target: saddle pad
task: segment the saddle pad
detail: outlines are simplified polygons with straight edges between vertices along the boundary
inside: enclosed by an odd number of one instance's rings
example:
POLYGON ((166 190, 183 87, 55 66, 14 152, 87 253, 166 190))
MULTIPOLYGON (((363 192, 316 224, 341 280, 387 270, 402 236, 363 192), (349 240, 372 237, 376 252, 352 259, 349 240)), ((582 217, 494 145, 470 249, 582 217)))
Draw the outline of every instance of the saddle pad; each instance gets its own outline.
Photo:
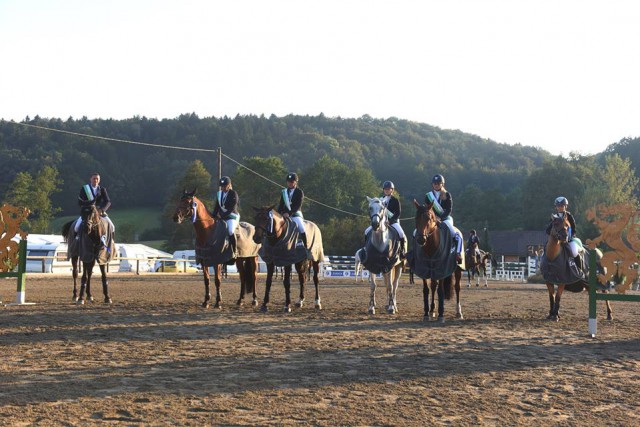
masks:
POLYGON ((439 280, 451 276, 457 267, 456 260, 456 248, 450 230, 446 224, 440 223, 438 227, 440 235, 440 243, 438 248, 434 254, 430 257, 417 245, 414 238, 414 274, 423 279, 439 280))
POLYGON ((374 246, 371 240, 372 230, 367 234, 365 246, 365 259, 363 262, 364 267, 370 272, 374 274, 381 274, 388 273, 399 262, 400 240, 398 233, 394 228, 389 228, 389 241, 388 250, 381 252, 374 246))
POLYGON ((86 233, 79 233, 80 238, 78 241, 78 255, 81 262, 93 262, 95 259, 99 265, 106 265, 116 254, 116 250, 114 238, 114 232, 109 223, 105 218, 99 218, 102 223, 102 227, 106 232, 105 236, 101 236, 101 241, 97 243, 92 240, 86 233))
POLYGON ((570 250, 565 244, 559 254, 553 261, 548 260, 544 252, 541 258, 540 265, 541 272, 545 281, 554 284, 572 284, 578 282, 588 282, 588 252, 586 249, 579 254, 583 268, 579 269, 575 262, 575 258, 571 256, 570 250))
MULTIPOLYGON (((215 223, 208 240, 204 246, 196 245, 195 249, 196 253, 196 262, 204 266, 218 265, 227 263, 232 260, 232 253, 228 238, 228 233, 226 223, 223 219, 215 223)), ((241 221, 235 231, 237 245, 238 257, 242 258, 257 257, 260 245, 253 242, 253 237, 255 233, 255 229, 253 225, 241 221)))
MULTIPOLYGON (((267 238, 263 239, 262 246, 259 252, 262 259, 267 263, 272 263, 277 267, 295 264, 306 259, 307 257, 306 251, 302 242, 299 238, 299 232, 296 223, 288 218, 287 233, 272 245, 267 238)), ((316 224, 310 221, 304 220, 305 231, 312 260, 322 262, 324 259, 324 254, 321 233, 316 224)))

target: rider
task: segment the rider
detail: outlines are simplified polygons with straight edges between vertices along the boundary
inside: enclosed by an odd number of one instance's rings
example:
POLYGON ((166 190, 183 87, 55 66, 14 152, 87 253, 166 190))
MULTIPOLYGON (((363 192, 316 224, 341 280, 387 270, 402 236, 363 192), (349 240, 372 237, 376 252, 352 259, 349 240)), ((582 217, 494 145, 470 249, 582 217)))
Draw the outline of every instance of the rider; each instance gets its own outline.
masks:
POLYGON ((481 260, 481 255, 479 247, 480 245, 480 241, 475 229, 471 229, 469 233, 469 237, 467 241, 467 246, 469 253, 470 257, 472 255, 471 252, 472 248, 475 246, 474 254, 473 254, 476 258, 478 264, 481 260))
POLYGON ((78 233, 83 220, 86 218, 87 210, 91 205, 95 205, 102 217, 106 219, 110 225, 112 231, 115 232, 115 227, 106 212, 111 205, 111 202, 105 187, 99 185, 100 183, 100 174, 96 172, 90 176, 89 184, 83 185, 78 196, 78 202, 81 209, 81 217, 76 221, 74 229, 76 233, 78 233))
MULTIPOLYGON (((566 197, 560 196, 555 199, 555 205, 556 213, 566 216, 570 225, 568 232, 568 245, 570 249, 572 257, 576 258, 576 263, 580 266, 580 261, 578 256, 581 243, 576 237, 576 225, 574 217, 567 209, 568 205, 568 201, 566 197)), ((550 234, 553 222, 551 221, 546 229, 546 234, 550 234)))
POLYGON ((304 224, 304 219, 301 208, 304 197, 303 191, 297 187, 298 183, 298 176, 296 173, 290 172, 286 177, 287 188, 282 190, 280 200, 277 211, 285 218, 289 218, 297 225, 299 233, 307 254, 307 258, 311 259, 311 255, 309 249, 304 224))
POLYGON ((230 246, 232 253, 232 258, 237 258, 237 242, 235 232, 241 217, 238 212, 238 206, 239 198, 237 192, 232 189, 231 179, 227 176, 223 176, 219 181, 220 191, 216 192, 215 205, 212 214, 213 217, 225 221, 228 233, 230 246))
MULTIPOLYGON (((401 206, 400 201, 393 195, 395 187, 392 181, 385 181, 383 184, 383 191, 382 204, 386 207, 387 211, 388 222, 398 233, 400 240, 400 256, 403 260, 406 256, 405 251, 405 234, 399 222, 401 214, 401 206)), ((372 227, 369 225, 365 231, 365 240, 372 227)))
POLYGON ((425 195, 425 202, 428 204, 433 204, 433 211, 448 227, 453 237, 456 248, 456 259, 458 263, 462 263, 462 255, 461 257, 463 239, 462 235, 454 228, 453 219, 451 216, 453 204, 451 194, 444 188, 445 178, 440 174, 435 174, 432 179, 432 190, 425 195))

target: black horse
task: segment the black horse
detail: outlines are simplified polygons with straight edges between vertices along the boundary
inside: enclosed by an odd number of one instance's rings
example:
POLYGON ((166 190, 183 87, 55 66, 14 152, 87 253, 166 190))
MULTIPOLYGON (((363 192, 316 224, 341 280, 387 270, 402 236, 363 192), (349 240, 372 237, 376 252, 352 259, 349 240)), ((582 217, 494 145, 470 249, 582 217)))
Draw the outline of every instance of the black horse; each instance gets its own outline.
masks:
POLYGON ((91 291, 91 279, 94 267, 97 261, 101 272, 102 284, 105 303, 111 304, 112 300, 108 291, 108 280, 106 272, 106 266, 115 252, 115 244, 112 238, 112 231, 107 220, 101 217, 94 205, 82 210, 82 224, 80 232, 76 234, 74 225, 77 220, 65 223, 62 228, 62 235, 64 240, 68 245, 68 253, 67 257, 72 263, 72 274, 74 283, 73 294, 73 300, 79 304, 85 304, 85 290, 86 292, 86 300, 93 302, 91 291), (78 259, 82 260, 82 275, 79 293, 77 289, 78 259))

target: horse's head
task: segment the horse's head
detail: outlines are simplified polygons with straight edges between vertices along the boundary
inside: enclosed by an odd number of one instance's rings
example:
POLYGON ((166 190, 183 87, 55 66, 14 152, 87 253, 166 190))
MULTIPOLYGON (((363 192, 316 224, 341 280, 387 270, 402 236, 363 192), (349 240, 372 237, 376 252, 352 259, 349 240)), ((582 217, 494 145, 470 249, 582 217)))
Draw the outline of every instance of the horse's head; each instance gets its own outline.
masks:
POLYGON ((387 210, 381 199, 377 198, 371 198, 367 196, 367 200, 369 205, 368 210, 371 222, 371 226, 374 231, 376 231, 382 227, 383 229, 386 225, 387 221, 387 210))
POLYGON ((430 236, 434 234, 438 227, 438 220, 432 209, 433 204, 421 204, 414 199, 413 202, 416 208, 415 224, 416 228, 416 243, 420 246, 424 246, 427 242, 430 236))
POLYGON ((82 209, 81 214, 83 217, 83 231, 88 235, 93 237, 97 236, 98 240, 104 234, 104 230, 102 228, 102 221, 101 216, 98 210, 94 204, 89 207, 82 209))
POLYGON ((173 221, 180 224, 187 218, 193 218, 197 205, 197 199, 195 199, 196 189, 191 192, 187 192, 185 189, 176 207, 173 217, 173 221))
POLYGON ((255 232, 253 237, 254 243, 261 243, 264 237, 271 238, 277 237, 276 217, 282 218, 274 210, 274 206, 269 206, 267 207, 253 208, 255 212, 254 219, 255 232))
POLYGON ((567 215, 560 213, 556 213, 551 216, 552 226, 549 236, 562 243, 567 242, 569 233, 568 232, 570 225, 567 215))

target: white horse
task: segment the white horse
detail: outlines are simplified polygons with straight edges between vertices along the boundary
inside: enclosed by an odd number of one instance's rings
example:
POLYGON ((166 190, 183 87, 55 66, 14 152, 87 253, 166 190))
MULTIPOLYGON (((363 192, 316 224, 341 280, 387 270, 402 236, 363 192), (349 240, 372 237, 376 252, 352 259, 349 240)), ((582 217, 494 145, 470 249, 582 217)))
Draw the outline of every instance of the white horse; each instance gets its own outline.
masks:
MULTIPOLYGON (((387 210, 381 199, 377 198, 370 198, 367 196, 369 207, 369 213, 371 220, 371 243, 374 248, 381 253, 388 253, 392 242, 389 233, 389 227, 387 215, 387 210)), ((389 314, 394 314, 398 313, 396 296, 402 269, 403 261, 398 257, 397 261, 392 267, 389 272, 383 274, 384 281, 387 289, 388 301, 386 308, 389 314)), ((369 275, 370 291, 369 314, 375 314, 375 306, 376 274, 370 273, 369 275)))

